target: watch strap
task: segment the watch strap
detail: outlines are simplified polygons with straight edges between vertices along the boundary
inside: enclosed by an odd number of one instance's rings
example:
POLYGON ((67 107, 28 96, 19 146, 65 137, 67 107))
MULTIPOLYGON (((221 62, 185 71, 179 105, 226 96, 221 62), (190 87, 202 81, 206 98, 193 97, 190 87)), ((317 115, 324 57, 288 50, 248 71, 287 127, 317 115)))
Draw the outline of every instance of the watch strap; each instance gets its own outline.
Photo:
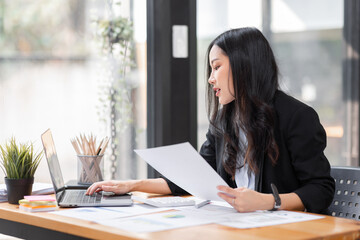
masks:
POLYGON ((276 184, 271 183, 272 194, 273 194, 275 200, 274 207, 274 208, 269 211, 274 211, 278 210, 281 206, 281 199, 279 195, 279 193, 276 186, 274 185, 276 184))

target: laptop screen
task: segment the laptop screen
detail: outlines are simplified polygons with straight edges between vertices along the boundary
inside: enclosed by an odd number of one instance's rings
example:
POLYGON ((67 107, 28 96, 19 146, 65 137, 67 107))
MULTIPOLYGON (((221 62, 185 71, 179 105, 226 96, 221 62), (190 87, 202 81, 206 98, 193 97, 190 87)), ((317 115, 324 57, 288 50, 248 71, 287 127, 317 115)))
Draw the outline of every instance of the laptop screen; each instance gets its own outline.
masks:
POLYGON ((56 193, 57 193, 65 188, 65 186, 57 155, 51 131, 49 129, 41 135, 41 137, 45 153, 47 160, 50 173, 54 187, 56 193))

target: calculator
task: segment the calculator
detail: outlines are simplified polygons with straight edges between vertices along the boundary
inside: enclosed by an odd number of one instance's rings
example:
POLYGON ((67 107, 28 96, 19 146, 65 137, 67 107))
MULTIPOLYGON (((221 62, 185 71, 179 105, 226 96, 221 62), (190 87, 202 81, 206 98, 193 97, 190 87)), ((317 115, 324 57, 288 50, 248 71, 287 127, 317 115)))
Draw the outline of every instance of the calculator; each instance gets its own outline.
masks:
POLYGON ((179 196, 173 197, 163 197, 145 198, 141 198, 136 196, 132 196, 132 199, 138 201, 143 202, 143 203, 157 207, 171 207, 190 206, 194 206, 195 204, 195 200, 182 197, 177 197, 179 196))

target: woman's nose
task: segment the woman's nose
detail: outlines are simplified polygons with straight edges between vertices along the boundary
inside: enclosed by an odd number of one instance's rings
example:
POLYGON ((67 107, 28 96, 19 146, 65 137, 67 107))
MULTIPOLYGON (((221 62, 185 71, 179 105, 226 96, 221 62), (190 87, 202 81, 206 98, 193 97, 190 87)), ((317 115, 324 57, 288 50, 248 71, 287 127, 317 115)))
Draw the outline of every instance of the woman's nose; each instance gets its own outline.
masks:
POLYGON ((213 84, 215 81, 215 79, 212 74, 211 74, 208 80, 209 85, 210 84, 213 84))

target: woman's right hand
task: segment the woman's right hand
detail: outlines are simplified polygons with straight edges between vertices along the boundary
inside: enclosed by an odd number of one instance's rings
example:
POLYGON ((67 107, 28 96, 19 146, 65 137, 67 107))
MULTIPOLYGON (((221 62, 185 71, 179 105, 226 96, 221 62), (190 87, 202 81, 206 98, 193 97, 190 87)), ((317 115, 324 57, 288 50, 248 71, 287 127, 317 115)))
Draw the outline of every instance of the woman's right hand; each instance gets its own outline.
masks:
POLYGON ((86 194, 91 195, 96 192, 103 191, 113 192, 116 194, 124 194, 133 191, 138 191, 150 193, 165 194, 171 194, 171 191, 166 181, 162 178, 158 178, 156 179, 147 179, 133 180, 121 181, 117 180, 103 181, 94 183, 87 189, 86 194))
POLYGON ((129 192, 132 191, 132 186, 134 185, 134 181, 123 181, 111 180, 109 181, 102 181, 94 183, 87 189, 86 194, 87 195, 91 195, 96 192, 103 191, 109 192, 113 192, 116 194, 124 194, 129 192))

